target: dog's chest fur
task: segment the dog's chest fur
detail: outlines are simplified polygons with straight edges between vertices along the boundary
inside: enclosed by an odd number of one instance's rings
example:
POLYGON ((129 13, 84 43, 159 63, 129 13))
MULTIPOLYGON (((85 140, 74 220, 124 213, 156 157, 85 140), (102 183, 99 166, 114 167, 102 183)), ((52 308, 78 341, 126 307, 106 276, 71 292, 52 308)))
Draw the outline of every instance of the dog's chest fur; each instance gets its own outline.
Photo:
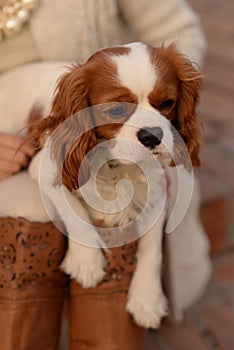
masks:
POLYGON ((91 173, 90 179, 81 189, 76 192, 76 195, 87 210, 93 222, 101 222, 104 227, 116 227, 127 224, 135 219, 144 211, 147 216, 152 213, 159 199, 163 194, 163 171, 160 169, 150 171, 151 185, 149 188, 149 176, 146 176, 140 166, 132 164, 120 164, 116 167, 111 168, 106 164, 100 168, 97 174, 91 173))

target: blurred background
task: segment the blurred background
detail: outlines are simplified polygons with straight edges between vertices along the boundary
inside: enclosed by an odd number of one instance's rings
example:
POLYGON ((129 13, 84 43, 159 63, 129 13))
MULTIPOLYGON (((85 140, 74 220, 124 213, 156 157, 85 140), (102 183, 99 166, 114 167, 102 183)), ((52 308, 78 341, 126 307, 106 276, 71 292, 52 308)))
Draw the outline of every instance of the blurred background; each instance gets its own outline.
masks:
POLYGON ((202 220, 211 244, 211 255, 214 267, 213 278, 203 298, 192 308, 186 313, 184 323, 178 326, 167 324, 163 324, 159 332, 152 333, 146 346, 145 350, 234 350, 234 1, 226 0, 188 0, 189 3, 198 14, 207 39, 207 55, 202 71, 204 75, 204 83, 199 111, 203 126, 202 166, 197 172, 200 181, 202 193, 202 205, 201 212, 202 220))
POLYGON ((206 34, 208 47, 205 64, 203 68, 204 78, 204 84, 199 113, 204 127, 203 133, 202 168, 198 173, 200 177, 203 199, 203 208, 202 215, 211 243, 212 253, 220 253, 234 246, 234 203, 233 199, 234 189, 234 73, 234 2, 226 0, 222 1, 210 0, 201 1, 189 0, 190 4, 197 12, 200 15, 203 28, 206 34))

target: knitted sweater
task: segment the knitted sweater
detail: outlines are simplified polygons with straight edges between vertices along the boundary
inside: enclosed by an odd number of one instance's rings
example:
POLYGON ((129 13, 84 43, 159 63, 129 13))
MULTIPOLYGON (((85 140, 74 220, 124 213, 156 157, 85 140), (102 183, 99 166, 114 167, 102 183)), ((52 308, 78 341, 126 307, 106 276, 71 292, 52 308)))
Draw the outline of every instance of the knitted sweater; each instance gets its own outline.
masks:
POLYGON ((195 62, 200 64, 204 53, 205 43, 203 35, 200 28, 199 21, 196 15, 184 0, 141 0, 137 1, 127 0, 68 0, 64 1, 52 0, 41 0, 39 6, 33 14, 29 22, 17 36, 3 41, 0 45, 0 73, 18 65, 29 62, 41 60, 84 61, 90 54, 103 47, 123 44, 130 41, 139 40, 155 46, 162 44, 167 44, 176 41, 180 50, 195 62))

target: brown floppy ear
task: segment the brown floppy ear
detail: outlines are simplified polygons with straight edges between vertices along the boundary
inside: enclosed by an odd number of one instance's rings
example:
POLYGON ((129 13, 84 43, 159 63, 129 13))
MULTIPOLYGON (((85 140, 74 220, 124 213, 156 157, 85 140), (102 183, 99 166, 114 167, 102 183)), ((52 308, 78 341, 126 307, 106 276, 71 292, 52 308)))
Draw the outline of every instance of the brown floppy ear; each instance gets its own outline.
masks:
MULTIPOLYGON (((48 117, 36 122, 30 126, 31 130, 30 139, 36 141, 39 147, 43 146, 45 137, 51 134, 51 146, 52 156, 56 160, 58 171, 54 184, 57 185, 62 183, 71 191, 79 187, 78 180, 78 175, 80 166, 86 155, 97 143, 91 116, 88 110, 88 78, 85 65, 81 66, 72 66, 69 72, 62 76, 57 85, 51 111, 48 117)), ((84 160, 80 178, 82 183, 87 181, 89 174, 87 163, 84 160)))
POLYGON ((78 189, 81 186, 88 180, 90 174, 86 156, 88 152, 92 150, 97 144, 96 136, 88 108, 74 114, 65 120, 51 136, 52 146, 51 148, 52 154, 56 161, 58 170, 54 185, 63 184, 70 191, 78 189))
POLYGON ((199 154, 201 141, 201 123, 197 116, 196 112, 196 108, 199 101, 199 97, 202 83, 201 79, 201 75, 194 67, 190 61, 178 53, 175 61, 179 82, 179 97, 177 105, 177 116, 174 125, 187 146, 187 147, 191 160, 193 166, 199 166, 200 164, 199 154))
POLYGON ((57 93, 53 102, 52 109, 52 116, 62 119, 63 123, 52 138, 52 151, 57 163, 58 171, 57 178, 54 184, 58 184, 59 178, 68 190, 78 189, 81 185, 87 181, 89 177, 89 170, 87 162, 85 158, 87 153, 97 144, 96 137, 92 123, 92 118, 88 109, 89 105, 88 96, 89 91, 88 72, 85 64, 79 67, 75 67, 61 79, 57 87, 57 93))

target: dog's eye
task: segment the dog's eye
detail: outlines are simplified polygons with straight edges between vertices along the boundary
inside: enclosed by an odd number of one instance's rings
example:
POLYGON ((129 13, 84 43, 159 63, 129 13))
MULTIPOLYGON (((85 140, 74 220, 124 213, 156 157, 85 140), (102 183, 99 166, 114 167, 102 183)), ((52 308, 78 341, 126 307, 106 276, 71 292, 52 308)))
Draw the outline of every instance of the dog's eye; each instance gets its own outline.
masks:
POLYGON ((122 106, 116 106, 108 110, 108 114, 112 117, 122 117, 125 113, 125 108, 122 106))
POLYGON ((160 104, 160 109, 170 109, 174 104, 174 100, 170 99, 168 99, 164 101, 160 104))

